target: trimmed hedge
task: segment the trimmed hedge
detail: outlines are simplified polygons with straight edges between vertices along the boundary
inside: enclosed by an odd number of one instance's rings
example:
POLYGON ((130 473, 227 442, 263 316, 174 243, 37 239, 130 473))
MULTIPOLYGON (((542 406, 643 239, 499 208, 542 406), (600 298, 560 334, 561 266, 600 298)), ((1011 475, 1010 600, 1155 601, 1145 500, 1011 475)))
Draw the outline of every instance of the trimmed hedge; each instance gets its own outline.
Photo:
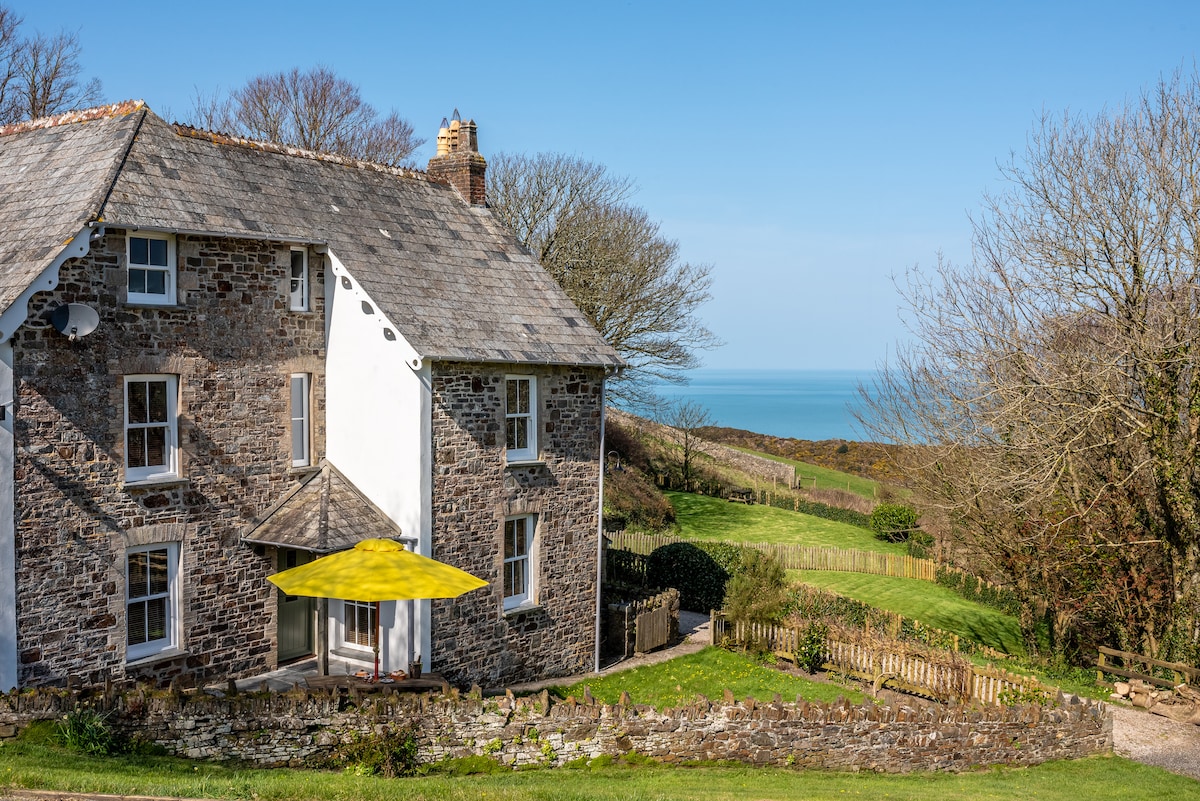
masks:
POLYGON ((724 542, 699 543, 681 542, 658 547, 646 559, 646 583, 648 587, 677 589, 680 593, 681 608, 701 612, 723 607, 726 586, 730 578, 740 572, 745 560, 744 547, 724 542))
POLYGON ((779 494, 772 496, 767 492, 764 497, 757 499, 766 505, 806 514, 867 529, 870 529, 870 516, 853 510, 837 507, 822 503, 799 500, 795 500, 790 496, 779 494))

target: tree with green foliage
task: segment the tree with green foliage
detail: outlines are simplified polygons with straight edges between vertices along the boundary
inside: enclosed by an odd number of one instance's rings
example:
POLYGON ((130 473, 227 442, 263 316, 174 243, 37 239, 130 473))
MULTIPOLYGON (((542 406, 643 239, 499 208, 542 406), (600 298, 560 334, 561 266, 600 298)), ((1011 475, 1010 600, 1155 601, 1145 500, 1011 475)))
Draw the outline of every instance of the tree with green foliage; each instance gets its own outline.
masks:
POLYGON ((755 551, 747 551, 742 562, 741 568, 726 584, 724 610, 731 620, 766 625, 778 623, 783 619, 789 600, 786 572, 781 561, 773 555, 755 551))
POLYGON ((872 531, 876 532, 878 538, 891 542, 906 542, 917 529, 919 516, 917 511, 911 507, 903 504, 889 503, 879 503, 872 512, 869 525, 872 531))

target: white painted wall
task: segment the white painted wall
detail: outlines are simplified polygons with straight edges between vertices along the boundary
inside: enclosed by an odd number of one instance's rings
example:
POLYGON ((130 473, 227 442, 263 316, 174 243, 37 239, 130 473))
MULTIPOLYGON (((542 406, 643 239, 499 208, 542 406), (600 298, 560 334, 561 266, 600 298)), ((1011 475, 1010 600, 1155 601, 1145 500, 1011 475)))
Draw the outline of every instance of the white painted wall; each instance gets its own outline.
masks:
MULTIPOLYGON (((326 276, 327 344, 326 383, 326 457, 397 524, 422 555, 431 555, 431 404, 430 367, 405 340, 334 254, 329 252, 331 267, 326 276)), ((384 671, 407 669, 410 653, 408 604, 395 604, 381 610, 381 623, 385 628, 380 654, 384 671)), ((429 654, 429 604, 421 601, 414 625, 416 641, 411 644, 412 654, 429 654)), ((330 621, 330 632, 335 631, 335 621, 330 621)))

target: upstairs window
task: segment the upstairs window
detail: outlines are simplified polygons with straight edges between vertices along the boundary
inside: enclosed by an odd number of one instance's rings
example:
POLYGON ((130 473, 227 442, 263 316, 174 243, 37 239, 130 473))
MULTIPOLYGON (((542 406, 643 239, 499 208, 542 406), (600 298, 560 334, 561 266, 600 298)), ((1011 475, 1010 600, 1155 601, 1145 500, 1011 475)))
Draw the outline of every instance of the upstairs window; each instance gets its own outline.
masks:
POLYGON ((309 303, 308 254, 307 249, 295 248, 291 250, 290 289, 290 309, 294 311, 309 311, 309 303))
POLYGON ((132 482, 178 478, 177 441, 177 376, 138 375, 125 377, 125 481, 132 482))
POLYGON ((310 445, 310 374, 292 374, 290 384, 291 430, 292 467, 303 467, 311 464, 310 445))
POLYGON ((536 439, 536 380, 531 376, 510 376, 506 377, 505 421, 506 439, 506 459, 510 462, 535 460, 538 455, 536 439))
POLYGON ((127 553, 126 576, 126 596, 127 660, 132 661, 159 653, 177 645, 178 595, 178 543, 164 543, 128 549, 127 553))
POLYGON ((171 305, 176 302, 175 281, 175 241, 172 235, 140 232, 127 238, 128 302, 138 304, 171 305))

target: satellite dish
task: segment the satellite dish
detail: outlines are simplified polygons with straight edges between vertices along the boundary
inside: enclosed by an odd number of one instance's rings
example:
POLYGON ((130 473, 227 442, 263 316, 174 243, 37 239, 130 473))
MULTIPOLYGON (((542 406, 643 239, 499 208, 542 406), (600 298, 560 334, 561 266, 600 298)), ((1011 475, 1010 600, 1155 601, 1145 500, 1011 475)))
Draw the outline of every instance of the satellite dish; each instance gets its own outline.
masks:
POLYGON ((76 303, 59 305, 50 315, 50 321, 56 330, 67 336, 73 341, 94 331, 99 326, 99 316, 96 310, 84 304, 76 303))

